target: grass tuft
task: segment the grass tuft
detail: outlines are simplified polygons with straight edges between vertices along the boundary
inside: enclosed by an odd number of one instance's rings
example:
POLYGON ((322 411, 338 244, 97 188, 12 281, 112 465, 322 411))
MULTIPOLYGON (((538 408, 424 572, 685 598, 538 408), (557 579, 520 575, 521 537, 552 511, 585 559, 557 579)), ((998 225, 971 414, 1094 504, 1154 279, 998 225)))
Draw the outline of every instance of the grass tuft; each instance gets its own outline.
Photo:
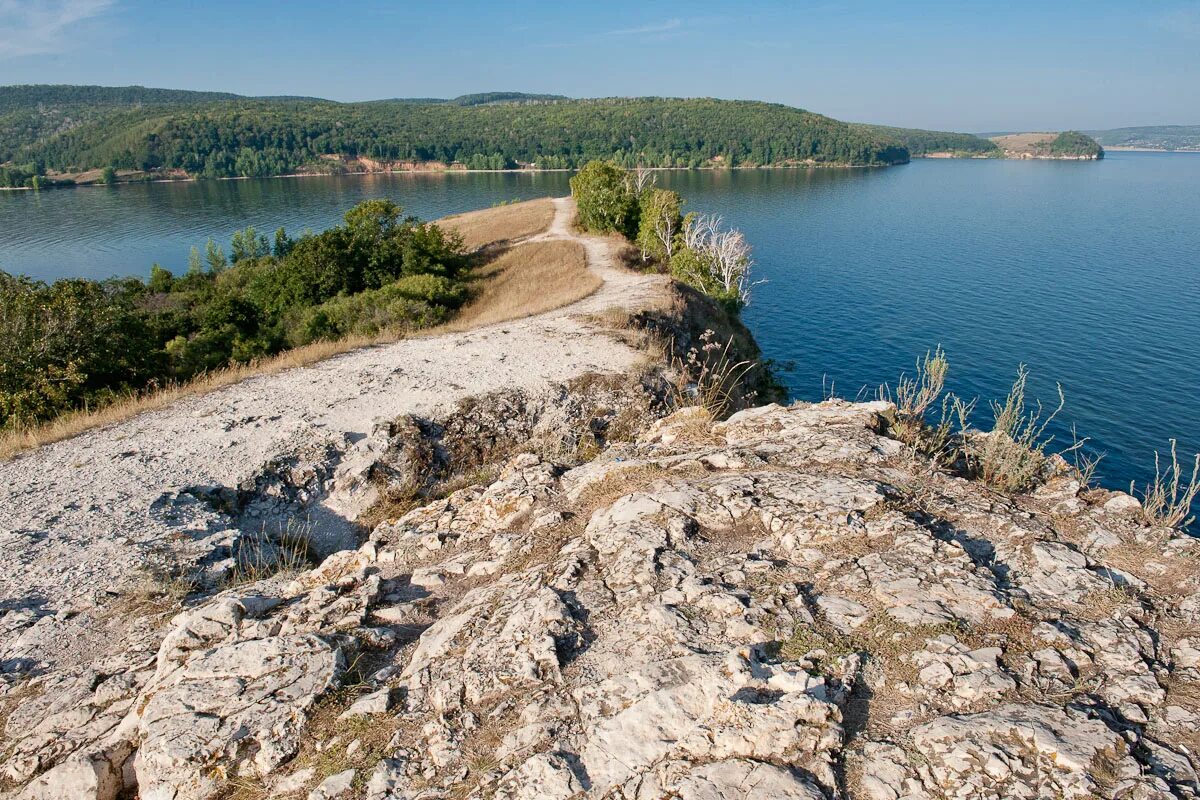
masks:
POLYGON ((257 582, 272 577, 294 575, 313 566, 315 559, 310 524, 290 518, 277 532, 269 532, 265 526, 249 541, 242 544, 237 553, 234 567, 227 580, 229 585, 239 585, 257 582))

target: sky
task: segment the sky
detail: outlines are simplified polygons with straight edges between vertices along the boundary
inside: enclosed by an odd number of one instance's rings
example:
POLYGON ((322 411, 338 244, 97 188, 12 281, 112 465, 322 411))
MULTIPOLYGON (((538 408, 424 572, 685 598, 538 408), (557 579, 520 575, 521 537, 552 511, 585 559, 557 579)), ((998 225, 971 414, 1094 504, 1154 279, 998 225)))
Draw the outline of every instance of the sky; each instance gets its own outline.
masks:
POLYGON ((846 120, 976 132, 1083 129, 1162 124, 1200 124, 1200 0, 941 2, 935 0, 835 2, 583 2, 515 0, 504 2, 290 2, 139 0, 0 0, 0 84, 58 83, 149 86, 226 91, 252 95, 306 95, 346 101, 400 97, 448 97, 480 91, 525 91, 583 97, 647 95, 758 99, 801 107, 846 120))

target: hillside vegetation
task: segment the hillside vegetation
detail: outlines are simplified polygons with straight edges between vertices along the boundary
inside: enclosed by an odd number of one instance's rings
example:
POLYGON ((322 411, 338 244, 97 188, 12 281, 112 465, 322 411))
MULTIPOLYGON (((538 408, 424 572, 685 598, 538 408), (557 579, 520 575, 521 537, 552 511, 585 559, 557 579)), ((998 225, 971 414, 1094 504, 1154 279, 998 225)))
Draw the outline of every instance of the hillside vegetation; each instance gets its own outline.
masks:
POLYGON ((858 125, 877 135, 897 140, 902 143, 912 156, 917 157, 938 153, 965 157, 984 156, 1000 156, 1001 152, 995 143, 990 140, 973 134, 905 128, 879 125, 858 125))
POLYGON ((452 100, 388 100, 365 103, 339 103, 299 98, 249 98, 130 87, 0 87, 1 182, 11 186, 48 184, 87 170, 111 169, 107 178, 162 172, 208 177, 264 176, 303 171, 335 171, 345 160, 366 159, 384 166, 432 164, 473 169, 493 169, 535 165, 540 168, 576 168, 593 159, 607 159, 625 166, 685 167, 806 164, 881 165, 907 162, 909 151, 893 137, 799 109, 762 102, 658 98, 571 100, 514 93, 470 95, 452 100))
POLYGON ((1174 151, 1200 151, 1200 125, 1169 125, 1158 126, 1132 127, 1085 132, 1105 147, 1116 147, 1174 151))
POLYGON ((1094 139, 1078 131, 1068 131, 1060 133, 1026 133, 995 136, 991 139, 1003 150, 1005 157, 1020 159, 1096 159, 1103 158, 1103 149, 1094 139))

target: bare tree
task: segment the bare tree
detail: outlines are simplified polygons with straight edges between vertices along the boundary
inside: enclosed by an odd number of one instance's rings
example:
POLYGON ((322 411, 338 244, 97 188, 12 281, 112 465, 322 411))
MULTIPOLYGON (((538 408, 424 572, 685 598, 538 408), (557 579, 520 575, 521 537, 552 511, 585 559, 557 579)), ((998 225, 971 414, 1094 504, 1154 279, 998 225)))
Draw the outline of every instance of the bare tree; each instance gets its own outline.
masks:
POLYGON ((636 197, 640 197, 645 191, 656 183, 657 176, 654 171, 642 166, 639 166, 629 173, 629 178, 630 190, 636 197))
POLYGON ((685 246, 694 251, 698 257, 690 262, 689 277, 700 286, 715 286, 720 293, 736 297, 744 304, 748 303, 751 289, 762 281, 751 281, 750 275, 753 265, 750 246, 741 232, 735 229, 722 230, 722 217, 715 215, 689 215, 684 224, 683 237, 685 246))
POLYGON ((655 236, 662 245, 666 260, 668 263, 674 253, 677 230, 677 213, 675 214, 662 214, 655 222, 655 236))

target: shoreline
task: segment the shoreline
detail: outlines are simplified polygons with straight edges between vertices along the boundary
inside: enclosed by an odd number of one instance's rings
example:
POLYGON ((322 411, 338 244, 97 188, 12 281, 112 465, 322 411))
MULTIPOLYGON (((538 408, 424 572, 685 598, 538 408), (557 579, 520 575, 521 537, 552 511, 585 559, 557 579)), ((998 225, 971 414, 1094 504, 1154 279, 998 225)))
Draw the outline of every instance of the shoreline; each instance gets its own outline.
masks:
POLYGON ((1164 153, 1173 153, 1200 154, 1200 149, 1189 150, 1187 149, 1170 149, 1127 146, 1105 146, 1105 151, 1124 152, 1141 152, 1164 153))
MULTIPOLYGON (((291 173, 263 176, 233 176, 210 178, 192 176, 177 178, 159 178, 144 180, 118 181, 112 184, 96 183, 53 184, 35 189, 31 187, 0 187, 0 191, 22 192, 61 189, 104 187, 110 188, 128 185, 182 183, 194 183, 204 181, 226 181, 265 180, 295 178, 320 178, 374 175, 523 174, 576 173, 579 168, 556 168, 538 169, 524 168, 475 170, 446 168, 435 169, 358 170, 354 171, 323 173, 291 173)), ((824 169, 872 169, 901 166, 911 162, 898 162, 890 164, 839 164, 815 163, 721 167, 646 167, 650 171, 656 172, 677 171, 713 171, 824 169)))

